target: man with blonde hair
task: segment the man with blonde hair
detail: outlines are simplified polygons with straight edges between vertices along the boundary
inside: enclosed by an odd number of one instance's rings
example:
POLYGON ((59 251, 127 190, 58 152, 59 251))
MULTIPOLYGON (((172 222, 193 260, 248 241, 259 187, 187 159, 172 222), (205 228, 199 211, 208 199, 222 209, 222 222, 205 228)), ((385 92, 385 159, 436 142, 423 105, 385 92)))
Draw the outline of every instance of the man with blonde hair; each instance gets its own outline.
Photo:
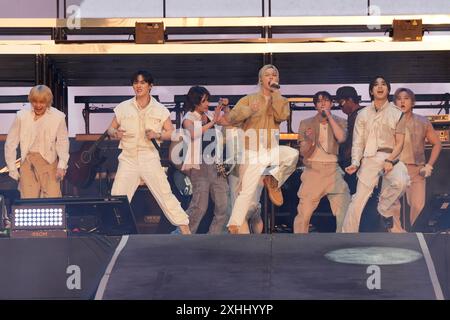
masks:
MULTIPOLYGON (((410 223, 412 227, 425 206, 426 186, 426 178, 430 177, 432 173, 434 165, 438 158, 442 148, 440 140, 430 121, 426 117, 412 112, 415 104, 415 95, 413 91, 407 88, 398 88, 394 95, 394 99, 396 106, 402 110, 405 120, 405 139, 402 151, 400 155, 400 159, 406 166, 412 183, 406 188, 406 196, 407 202, 410 207, 410 223), (425 143, 426 139, 432 146, 431 153, 428 161, 426 161, 425 152, 425 143)), ((398 203, 396 207, 397 210, 394 216, 394 227, 401 232, 404 231, 400 222, 400 204, 398 203)))
POLYGON ((64 113, 52 107, 53 96, 51 91, 46 85, 37 85, 31 89, 28 99, 32 106, 31 110, 22 110, 18 111, 12 126, 9 131, 5 145, 5 159, 9 172, 10 177, 19 181, 19 186, 21 198, 34 198, 61 197, 60 181, 64 178, 69 157, 69 142, 64 113), (20 144, 21 161, 20 174, 15 165, 18 145, 20 144))
POLYGON ((281 123, 290 117, 289 101, 281 95, 279 88, 279 72, 275 66, 270 64, 262 67, 259 71, 259 92, 248 95, 239 100, 235 107, 218 122, 222 125, 240 126, 244 135, 244 158, 240 167, 240 190, 235 200, 230 219, 227 225, 229 232, 233 234, 245 232, 241 228, 249 212, 258 205, 260 196, 264 185, 268 189, 269 197, 273 204, 279 206, 283 205, 283 196, 280 188, 291 174, 295 171, 299 155, 298 151, 287 146, 280 146, 276 138, 279 133, 281 123))

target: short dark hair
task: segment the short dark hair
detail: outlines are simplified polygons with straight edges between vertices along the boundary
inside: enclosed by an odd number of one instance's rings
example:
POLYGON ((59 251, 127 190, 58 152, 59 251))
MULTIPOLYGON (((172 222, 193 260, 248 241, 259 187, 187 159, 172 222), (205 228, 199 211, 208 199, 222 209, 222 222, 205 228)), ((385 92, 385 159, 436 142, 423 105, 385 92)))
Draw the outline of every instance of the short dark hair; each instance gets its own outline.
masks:
POLYGON ((369 87, 369 94, 372 101, 373 99, 372 89, 374 88, 374 87, 376 83, 377 79, 381 78, 382 79, 384 80, 387 86, 388 90, 388 96, 391 90, 391 85, 389 81, 387 81, 385 77, 380 75, 376 75, 370 82, 369 87))
POLYGON ((330 93, 326 91, 318 91, 313 97, 313 102, 316 107, 318 101, 320 96, 321 96, 330 100, 331 101, 332 101, 332 97, 330 93))
POLYGON ((149 84, 153 84, 154 79, 152 75, 148 71, 140 70, 139 70, 132 75, 131 80, 131 85, 133 85, 137 80, 139 76, 142 76, 145 82, 146 82, 149 84))
POLYGON ((207 98, 211 97, 209 92, 205 87, 199 86, 194 86, 190 88, 186 97, 185 103, 184 105, 185 111, 194 111, 196 106, 200 104, 205 96, 207 98))

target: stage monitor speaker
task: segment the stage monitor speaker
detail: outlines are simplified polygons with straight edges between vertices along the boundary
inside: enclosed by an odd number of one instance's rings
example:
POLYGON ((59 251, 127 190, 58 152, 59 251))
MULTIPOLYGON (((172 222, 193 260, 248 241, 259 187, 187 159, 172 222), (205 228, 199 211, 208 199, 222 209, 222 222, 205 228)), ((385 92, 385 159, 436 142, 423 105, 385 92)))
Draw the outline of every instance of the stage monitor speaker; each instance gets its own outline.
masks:
MULTIPOLYGON (((450 175, 450 145, 446 144, 443 144, 441 152, 437 160, 434 165, 434 169, 432 175, 426 179, 426 193, 425 206, 421 214, 420 214, 411 230, 415 232, 433 232, 432 228, 430 229, 432 223, 434 206, 436 202, 436 198, 446 194, 450 194, 450 179, 448 178, 450 175)), ((431 146, 426 146, 425 153, 426 159, 429 159, 431 152, 431 146)), ((407 207, 407 212, 409 212, 409 207, 407 207)))
POLYGON ((135 44, 163 44, 165 39, 164 26, 163 22, 145 23, 136 22, 135 27, 135 44))
POLYGON ((450 194, 444 194, 442 195, 438 195, 432 200, 431 211, 431 216, 428 222, 429 227, 431 228, 432 232, 437 232, 446 231, 450 230, 450 194))
MULTIPOLYGON (((170 223, 161 209, 156 199, 145 185, 140 185, 136 191, 131 202, 131 206, 133 210, 136 222, 138 233, 149 234, 168 234, 175 230, 175 226, 170 223)), ((190 179, 180 171, 175 169, 173 166, 169 166, 167 172, 167 177, 173 194, 177 199, 184 210, 188 209, 192 196, 192 185, 190 179)))
POLYGON ((0 195, 0 229, 2 229, 6 227, 6 223, 8 218, 7 216, 7 212, 6 208, 5 199, 3 195, 0 195))
MULTIPOLYGON (((434 169, 432 175, 426 179, 426 203, 431 203, 431 201, 435 196, 443 194, 450 194, 450 145, 443 143, 441 152, 437 160, 434 165, 434 169)), ((429 159, 431 152, 431 147, 427 146, 425 151, 426 159, 429 159)))
POLYGON ((175 228, 166 218, 157 201, 146 186, 140 186, 136 191, 131 202, 131 206, 135 214, 136 226, 139 234, 167 234, 174 230, 175 228))
POLYGON ((107 235, 120 235, 133 234, 137 233, 136 223, 133 212, 126 196, 110 196, 112 197, 98 198, 72 197, 54 198, 24 199, 15 200, 15 205, 64 205, 66 209, 68 235, 75 235, 96 234, 107 235))

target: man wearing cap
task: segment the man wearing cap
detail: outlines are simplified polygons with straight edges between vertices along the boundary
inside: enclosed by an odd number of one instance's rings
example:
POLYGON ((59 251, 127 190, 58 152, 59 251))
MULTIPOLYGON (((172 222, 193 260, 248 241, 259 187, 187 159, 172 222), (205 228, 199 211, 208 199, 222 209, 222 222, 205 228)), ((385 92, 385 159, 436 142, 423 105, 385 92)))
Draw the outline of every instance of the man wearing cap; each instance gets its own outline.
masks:
MULTIPOLYGON (((351 161, 351 154, 353 139, 353 132, 356 119, 358 112, 364 107, 359 105, 359 97, 354 87, 348 86, 344 86, 339 88, 336 92, 336 96, 335 98, 339 105, 341 109, 347 116, 347 126, 348 130, 347 137, 344 143, 340 144, 339 155, 339 163, 342 168, 350 167, 351 161)), ((355 175, 350 175, 346 174, 344 178, 348 185, 350 190, 351 195, 356 192, 357 179, 355 175)))

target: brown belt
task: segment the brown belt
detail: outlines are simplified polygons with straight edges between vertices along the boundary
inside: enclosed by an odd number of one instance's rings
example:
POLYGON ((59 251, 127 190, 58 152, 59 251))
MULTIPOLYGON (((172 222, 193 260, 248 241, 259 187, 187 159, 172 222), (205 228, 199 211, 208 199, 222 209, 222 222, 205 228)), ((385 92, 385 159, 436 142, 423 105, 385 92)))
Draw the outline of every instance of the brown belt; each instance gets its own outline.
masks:
POLYGON ((393 149, 389 148, 381 148, 377 150, 377 152, 390 153, 394 152, 393 151, 393 149))

